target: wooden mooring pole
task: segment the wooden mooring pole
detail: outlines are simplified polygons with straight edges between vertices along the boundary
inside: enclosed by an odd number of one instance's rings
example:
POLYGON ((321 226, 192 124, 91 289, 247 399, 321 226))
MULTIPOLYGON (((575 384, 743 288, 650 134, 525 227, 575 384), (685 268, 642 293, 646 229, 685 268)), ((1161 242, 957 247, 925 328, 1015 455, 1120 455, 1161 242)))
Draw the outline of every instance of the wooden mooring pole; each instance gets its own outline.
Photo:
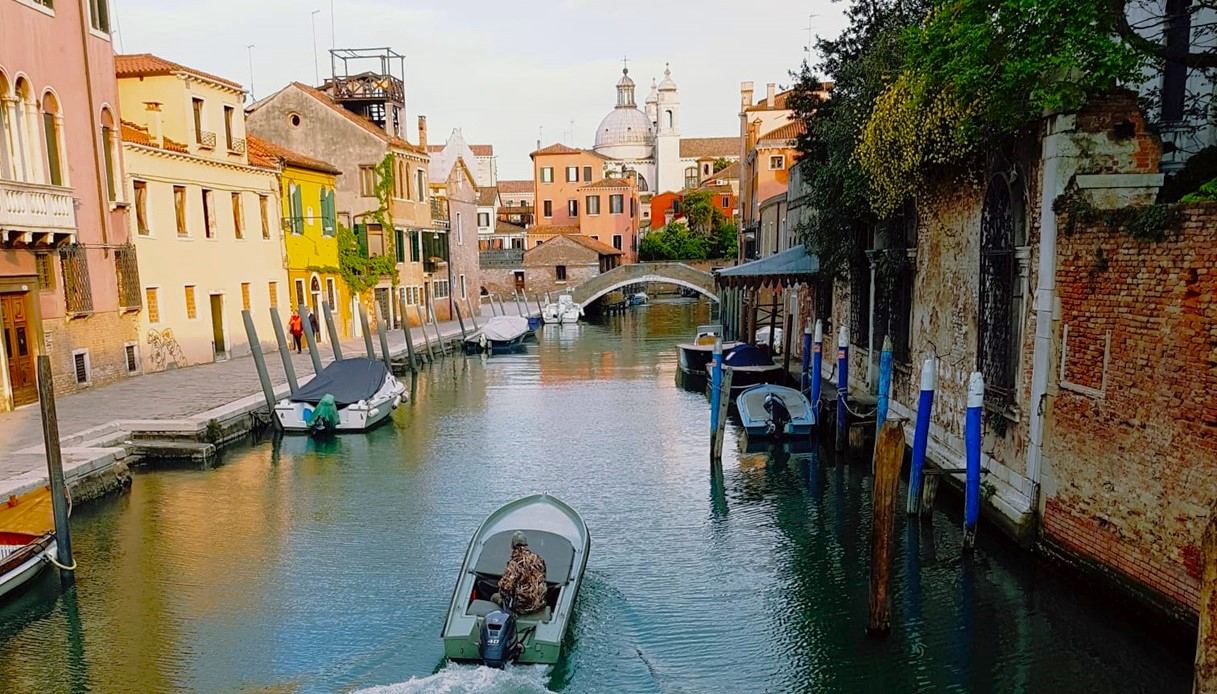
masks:
POLYGON ((399 298, 398 303, 398 308, 401 319, 402 328, 407 348, 407 353, 410 369, 416 372, 418 367, 415 349, 412 336, 410 323, 406 314, 404 300, 399 298))
POLYGON ((453 303, 461 332, 462 344, 468 339, 466 328, 459 301, 454 301, 453 303))
POLYGON ((433 363, 435 360, 435 355, 427 331, 427 323, 426 316, 422 308, 415 306, 416 312, 420 320, 420 329, 424 340, 424 344, 427 352, 429 361, 433 363))
POLYGON ((365 353, 367 358, 374 360, 376 356, 369 324, 368 313, 361 302, 359 305, 359 318, 365 343, 365 353))
POLYGON ((320 373, 322 369, 319 347, 316 342, 316 338, 311 329, 311 320, 310 322, 311 311, 306 304, 302 303, 298 306, 298 311, 303 323, 305 340, 314 370, 314 374, 320 373))
POLYGON ((241 312, 251 352, 271 421, 277 423, 274 413, 276 401, 273 386, 270 379, 252 316, 248 309, 241 312))
POLYGON ((890 631, 891 594, 890 589, 893 539, 898 485, 905 445, 902 425, 897 420, 883 423, 876 440, 874 457, 875 463, 872 492, 871 572, 870 583, 869 614, 867 629, 867 634, 884 635, 890 631))
POLYGON ((295 394, 299 389, 298 380, 290 354, 290 350, 277 307, 271 306, 270 315, 281 359, 291 394, 295 394))
POLYGON ((713 462, 717 463, 721 462, 722 457, 726 424, 731 398, 731 390, 733 378, 733 369, 724 366, 720 390, 721 394, 717 404, 718 409, 717 426, 712 443, 712 450, 713 462))
POLYGON ((391 356, 388 341, 389 322, 387 317, 380 316, 378 307, 376 308, 374 315, 378 330, 378 336, 384 364, 391 374, 392 370, 391 356))
POLYGON ((479 298, 479 311, 474 311, 471 307, 471 301, 466 297, 466 307, 469 311, 469 316, 472 324, 472 328, 475 332, 479 330, 478 320, 477 319, 480 312, 481 303, 479 298))
MULTIPOLYGON (((331 343, 331 347, 336 361, 343 359, 343 355, 335 321, 334 322, 332 308, 328 302, 321 302, 322 313, 327 326, 331 343)), ((311 325, 305 328, 311 332, 311 325)))
POLYGON ((50 359, 48 354, 39 354, 37 358, 37 383, 51 496, 59 568, 67 575, 62 577, 69 582, 73 580, 76 566, 73 557, 67 500, 66 482, 63 469, 56 407, 50 359))

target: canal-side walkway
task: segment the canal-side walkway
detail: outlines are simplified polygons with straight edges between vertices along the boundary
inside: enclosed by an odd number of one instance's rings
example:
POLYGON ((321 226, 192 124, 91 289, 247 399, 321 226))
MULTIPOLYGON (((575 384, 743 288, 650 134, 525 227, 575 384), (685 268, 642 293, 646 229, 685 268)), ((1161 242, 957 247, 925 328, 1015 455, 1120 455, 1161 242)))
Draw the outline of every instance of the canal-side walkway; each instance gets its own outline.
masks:
MULTIPOLYGON (((57 398, 56 404, 65 471, 70 481, 100 471, 128 457, 131 435, 142 432, 173 432, 188 435, 202 430, 212 421, 244 415, 265 406, 253 359, 247 355, 223 361, 144 375, 57 398)), ((22 494, 46 484, 46 467, 40 410, 36 403, 0 415, 0 499, 22 494)), ((265 353, 269 374, 279 395, 287 392, 285 372, 277 350, 265 353)), ((314 374, 308 350, 291 356, 298 379, 304 382, 314 374)), ((402 358, 408 349, 402 330, 391 330, 388 335, 391 356, 402 358)), ((446 343, 460 338, 461 331, 458 321, 439 323, 440 334, 446 343)), ((362 337, 342 341, 343 356, 364 355, 365 343, 362 337)), ((414 328, 411 335, 417 352, 426 353, 422 328, 414 328)), ((334 360, 329 344, 321 344, 322 363, 334 360)), ((426 334, 435 347, 435 331, 431 326, 426 334)), ((374 346, 379 352, 379 341, 374 337, 374 346)))

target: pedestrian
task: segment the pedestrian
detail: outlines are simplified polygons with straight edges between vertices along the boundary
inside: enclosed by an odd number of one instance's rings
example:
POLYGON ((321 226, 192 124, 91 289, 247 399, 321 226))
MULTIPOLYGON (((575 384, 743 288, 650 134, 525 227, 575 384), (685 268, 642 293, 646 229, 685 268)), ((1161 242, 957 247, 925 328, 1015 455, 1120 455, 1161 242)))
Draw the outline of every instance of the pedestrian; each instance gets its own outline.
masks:
POLYGON ((319 325, 315 313, 310 312, 309 319, 310 327, 316 342, 320 344, 320 334, 319 325))
POLYGON ((302 320, 297 310, 293 309, 289 322, 289 332, 292 338, 296 352, 301 354, 302 348, 303 327, 302 320))

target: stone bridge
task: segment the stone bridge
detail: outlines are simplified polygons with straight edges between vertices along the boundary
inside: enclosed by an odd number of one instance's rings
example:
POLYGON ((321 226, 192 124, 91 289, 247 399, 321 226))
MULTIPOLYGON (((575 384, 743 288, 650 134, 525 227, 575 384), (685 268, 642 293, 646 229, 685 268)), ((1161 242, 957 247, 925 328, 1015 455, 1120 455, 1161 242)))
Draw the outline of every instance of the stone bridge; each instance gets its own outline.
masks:
POLYGON ((582 306, 586 306, 612 291, 631 285, 643 283, 662 283, 682 286, 697 291, 714 301, 718 300, 714 278, 711 274, 677 262, 648 262, 644 263, 622 265, 595 277, 574 288, 571 297, 582 306))

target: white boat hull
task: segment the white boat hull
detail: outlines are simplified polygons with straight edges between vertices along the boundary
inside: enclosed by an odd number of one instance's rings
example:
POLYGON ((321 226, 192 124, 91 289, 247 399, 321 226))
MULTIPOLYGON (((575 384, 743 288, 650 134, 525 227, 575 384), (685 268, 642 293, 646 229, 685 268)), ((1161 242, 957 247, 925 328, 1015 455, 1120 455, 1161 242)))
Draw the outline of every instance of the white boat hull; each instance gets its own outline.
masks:
POLYGON ((761 437, 806 436, 811 433, 815 425, 815 412, 807 398, 796 389, 778 385, 760 384, 745 389, 736 397, 736 406, 743 426, 750 438, 761 437), (779 432, 774 430, 769 413, 764 406, 765 397, 770 394, 778 396, 790 417, 779 432))
MULTIPOLYGON (((403 402, 408 400, 405 386, 389 373, 381 387, 370 399, 338 409, 339 421, 336 432, 358 432, 370 429, 385 419, 403 402)), ((311 403, 293 402, 289 398, 279 401, 275 408, 275 415, 283 430, 289 432, 311 432, 312 411, 317 407, 311 403)))
MULTIPOLYGON (((51 565, 50 560, 57 551, 57 544, 53 539, 46 548, 14 568, 0 575, 0 598, 16 590, 39 574, 42 570, 51 565)), ((22 546, 2 546, 0 550, 0 559, 16 551, 20 550, 22 546)))

